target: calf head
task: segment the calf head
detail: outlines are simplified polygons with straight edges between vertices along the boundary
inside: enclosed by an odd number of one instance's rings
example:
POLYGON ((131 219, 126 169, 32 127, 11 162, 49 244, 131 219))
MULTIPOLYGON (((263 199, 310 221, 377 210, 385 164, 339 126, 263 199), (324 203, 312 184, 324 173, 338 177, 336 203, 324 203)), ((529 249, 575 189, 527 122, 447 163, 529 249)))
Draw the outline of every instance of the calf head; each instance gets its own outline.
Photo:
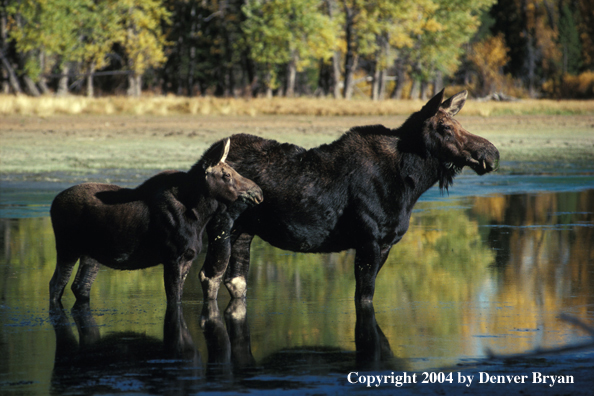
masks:
POLYGON ((204 170, 206 187, 210 196, 221 202, 228 204, 240 199, 257 204, 263 201, 263 193, 259 186, 249 179, 243 177, 230 166, 225 163, 230 147, 230 138, 216 144, 208 150, 202 159, 202 165, 204 170))
POLYGON ((472 134, 463 128, 459 122, 453 118, 464 106, 468 93, 463 91, 451 97, 442 103, 444 92, 443 89, 425 105, 419 113, 424 120, 423 129, 423 138, 424 146, 431 156, 438 159, 440 170, 440 188, 446 188, 451 183, 452 179, 464 166, 468 166, 478 174, 482 175, 497 169, 499 162, 499 153, 496 147, 486 139, 472 134))

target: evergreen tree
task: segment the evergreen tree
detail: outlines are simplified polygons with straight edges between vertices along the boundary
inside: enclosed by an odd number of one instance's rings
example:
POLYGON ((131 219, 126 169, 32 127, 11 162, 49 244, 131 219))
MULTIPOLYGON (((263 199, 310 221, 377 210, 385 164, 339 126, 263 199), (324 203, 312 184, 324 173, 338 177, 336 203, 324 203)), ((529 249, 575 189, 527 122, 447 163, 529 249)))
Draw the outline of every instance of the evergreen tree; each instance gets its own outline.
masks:
POLYGON ((564 74, 578 74, 581 66, 581 46, 576 22, 573 13, 566 3, 562 3, 560 10, 559 23, 559 43, 561 47, 562 57, 562 70, 564 74))

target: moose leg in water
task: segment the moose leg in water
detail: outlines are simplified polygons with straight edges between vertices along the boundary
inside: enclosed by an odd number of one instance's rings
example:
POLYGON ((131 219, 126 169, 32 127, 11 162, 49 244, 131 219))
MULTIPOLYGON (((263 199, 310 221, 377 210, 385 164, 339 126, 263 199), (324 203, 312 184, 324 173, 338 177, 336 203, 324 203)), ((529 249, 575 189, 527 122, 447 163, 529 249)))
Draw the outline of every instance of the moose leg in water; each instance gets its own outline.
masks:
POLYGON ((391 246, 386 247, 382 250, 377 242, 370 242, 356 249, 355 260, 355 273, 356 285, 355 300, 362 304, 372 302, 375 289, 375 282, 377 275, 387 259, 391 246))
POLYGON ((229 267, 225 274, 224 284, 233 298, 245 298, 247 291, 247 276, 249 271, 250 259, 250 247, 254 236, 246 233, 242 233, 236 238, 231 247, 231 256, 229 262, 229 267))
POLYGON ((394 356, 388 340, 377 323, 376 321, 373 303, 362 303, 356 302, 355 342, 357 354, 357 361, 359 369, 372 370, 381 370, 386 369, 385 363, 390 361, 394 356))
POLYGON ((234 369, 243 369, 255 366, 256 363, 251 351, 251 343, 249 326, 247 318, 247 308, 245 299, 232 299, 229 303, 224 313, 226 326, 229 337, 231 348, 231 355, 234 369))
MULTIPOLYGON (((224 274, 228 271, 228 265, 233 254, 232 248, 239 234, 233 227, 235 221, 243 211, 249 208, 249 204, 242 202, 237 202, 225 211, 214 216, 207 225, 206 229, 209 240, 206 257, 199 275, 203 292, 204 300, 211 300, 216 299, 219 288, 224 275, 226 285, 228 276, 224 274)), ((245 281, 243 284, 239 282, 239 286, 235 288, 239 291, 235 293, 230 291, 233 297, 238 298, 244 297, 246 292, 245 281)), ((248 247, 248 266, 249 264, 249 245, 248 247)))
POLYGON ((89 301, 91 287, 100 269, 100 263, 89 256, 81 256, 79 267, 74 281, 72 287, 73 292, 78 301, 89 301))
POLYGON ((177 261, 166 263, 164 265, 164 282, 166 295, 168 301, 181 301, 183 290, 183 286, 188 273, 192 264, 193 256, 190 260, 185 255, 177 261))

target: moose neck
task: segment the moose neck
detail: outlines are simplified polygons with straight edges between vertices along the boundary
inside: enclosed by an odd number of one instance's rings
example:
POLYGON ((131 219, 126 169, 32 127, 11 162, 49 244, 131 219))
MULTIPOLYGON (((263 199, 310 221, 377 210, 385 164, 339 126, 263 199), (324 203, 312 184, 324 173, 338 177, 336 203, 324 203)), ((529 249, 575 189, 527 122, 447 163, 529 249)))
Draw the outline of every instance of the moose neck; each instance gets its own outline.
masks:
POLYGON ((178 188, 177 195, 180 202, 190 211, 198 216, 198 219, 204 219, 204 225, 211 216, 215 213, 219 206, 218 201, 211 197, 207 192, 207 187, 203 177, 191 171, 186 174, 186 178, 185 182, 179 185, 178 188))
POLYGON ((397 145, 399 156, 399 164, 400 170, 407 194, 412 199, 411 206, 419 199, 422 194, 438 182, 442 191, 447 189, 456 173, 456 171, 445 168, 444 164, 427 150, 420 136, 420 131, 403 131, 406 124, 395 132, 399 139, 397 145))

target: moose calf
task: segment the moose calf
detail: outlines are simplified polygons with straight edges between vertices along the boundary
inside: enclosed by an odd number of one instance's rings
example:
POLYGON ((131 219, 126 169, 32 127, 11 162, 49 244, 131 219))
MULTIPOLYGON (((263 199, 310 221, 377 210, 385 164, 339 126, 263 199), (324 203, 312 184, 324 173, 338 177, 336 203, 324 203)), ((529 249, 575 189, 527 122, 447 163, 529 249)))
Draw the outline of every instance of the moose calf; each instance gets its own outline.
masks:
POLYGON ((155 175, 133 190, 109 184, 87 183, 74 186, 58 194, 52 204, 50 212, 56 241, 57 265, 50 283, 50 304, 59 306, 62 294, 78 259, 80 263, 72 289, 78 301, 89 301, 91 285, 95 279, 101 264, 115 269, 126 270, 141 269, 163 264, 165 288, 168 305, 174 305, 181 301, 184 281, 194 259, 201 249, 203 231, 210 218, 218 211, 224 211, 228 205, 240 199, 255 205, 263 200, 262 191, 255 183, 239 174, 225 162, 230 149, 230 139, 214 145, 188 172, 166 171, 155 175))

